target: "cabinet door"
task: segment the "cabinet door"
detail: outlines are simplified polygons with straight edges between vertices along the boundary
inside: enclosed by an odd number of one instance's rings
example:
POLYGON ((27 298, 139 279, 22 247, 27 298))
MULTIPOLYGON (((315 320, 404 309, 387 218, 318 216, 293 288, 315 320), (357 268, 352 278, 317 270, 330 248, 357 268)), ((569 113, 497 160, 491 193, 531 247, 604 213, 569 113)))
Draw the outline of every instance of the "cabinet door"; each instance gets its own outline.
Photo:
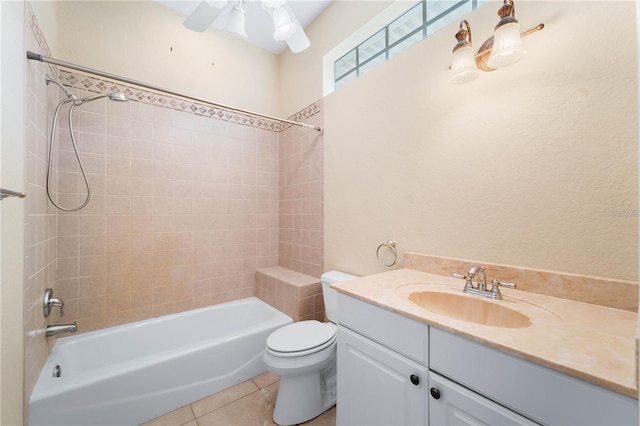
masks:
POLYGON ((429 377, 430 394, 429 403, 429 424, 433 426, 448 425, 535 425, 538 424, 452 381, 431 371, 429 377))
POLYGON ((427 420, 428 369, 342 326, 338 326, 338 372, 337 425, 425 425, 427 420))

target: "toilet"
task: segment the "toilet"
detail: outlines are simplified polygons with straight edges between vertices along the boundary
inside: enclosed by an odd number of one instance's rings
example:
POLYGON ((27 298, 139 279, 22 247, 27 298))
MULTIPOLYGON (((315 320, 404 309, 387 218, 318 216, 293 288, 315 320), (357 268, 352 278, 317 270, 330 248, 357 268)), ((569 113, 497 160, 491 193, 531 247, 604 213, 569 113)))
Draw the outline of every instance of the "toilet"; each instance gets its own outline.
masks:
POLYGON ((351 280, 357 277, 338 271, 332 271, 322 274, 321 279, 326 315, 330 322, 324 323, 313 320, 301 321, 287 325, 273 332, 267 339, 263 358, 268 370, 281 378, 273 418, 274 422, 280 425, 290 425, 305 422, 319 415, 335 405, 337 392, 336 357, 336 330, 337 292, 328 287, 333 283, 351 280))

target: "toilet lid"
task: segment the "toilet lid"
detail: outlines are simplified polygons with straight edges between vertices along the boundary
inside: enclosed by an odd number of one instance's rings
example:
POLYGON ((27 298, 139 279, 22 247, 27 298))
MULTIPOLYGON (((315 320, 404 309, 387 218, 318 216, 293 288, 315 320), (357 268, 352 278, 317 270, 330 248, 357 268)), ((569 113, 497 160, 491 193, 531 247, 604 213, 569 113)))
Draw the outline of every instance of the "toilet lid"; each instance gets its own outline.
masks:
POLYGON ((312 320, 298 322, 282 327, 271 334, 267 339, 266 344, 269 349, 276 352, 288 353, 305 351, 311 349, 321 346, 335 337, 336 331, 335 325, 331 323, 322 323, 312 320))

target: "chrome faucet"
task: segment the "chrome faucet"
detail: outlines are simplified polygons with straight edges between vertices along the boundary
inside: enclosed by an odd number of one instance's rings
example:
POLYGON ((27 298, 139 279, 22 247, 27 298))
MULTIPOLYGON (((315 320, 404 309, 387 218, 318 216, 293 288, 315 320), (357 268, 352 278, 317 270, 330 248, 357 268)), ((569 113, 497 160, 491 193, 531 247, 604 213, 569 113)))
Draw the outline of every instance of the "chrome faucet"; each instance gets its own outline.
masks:
POLYGON ((53 296, 53 291, 51 288, 47 288, 44 295, 43 300, 43 313, 46 318, 50 315, 52 307, 60 307, 60 316, 64 318, 64 303, 62 299, 53 296))
POLYGON ((78 330, 76 322, 72 324, 50 325, 46 327, 45 337, 49 337, 64 333, 76 333, 78 330))
POLYGON ((471 281, 477 275, 477 284, 476 288, 479 290, 486 291, 486 281, 485 266, 475 266, 471 267, 467 273, 467 275, 471 281))
POLYGON ((516 288, 516 284, 509 282, 502 282, 495 279, 491 280, 491 289, 487 288, 485 268, 484 266, 474 265, 468 271, 465 275, 454 273, 451 275, 456 278, 465 279, 466 281, 463 292, 472 294, 493 299, 503 299, 502 295, 499 289, 500 286, 512 288, 516 288), (477 277, 477 283, 475 287, 473 284, 473 278, 477 277))

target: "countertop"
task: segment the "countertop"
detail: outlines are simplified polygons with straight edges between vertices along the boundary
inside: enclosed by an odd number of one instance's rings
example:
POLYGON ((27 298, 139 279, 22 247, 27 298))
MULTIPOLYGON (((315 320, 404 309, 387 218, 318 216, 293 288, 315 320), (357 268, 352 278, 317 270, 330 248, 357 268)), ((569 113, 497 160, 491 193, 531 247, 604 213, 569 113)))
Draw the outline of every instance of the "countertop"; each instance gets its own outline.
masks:
POLYGON ((436 291, 462 293, 465 281, 410 269, 400 269, 368 276, 337 284, 331 286, 340 292, 495 348, 634 398, 638 398, 635 343, 637 323, 637 313, 506 288, 501 288, 504 299, 496 302, 528 315, 532 321, 531 326, 520 328, 507 328, 487 326, 459 320, 425 310, 407 299, 408 292, 420 290, 422 284, 429 284, 436 291))

